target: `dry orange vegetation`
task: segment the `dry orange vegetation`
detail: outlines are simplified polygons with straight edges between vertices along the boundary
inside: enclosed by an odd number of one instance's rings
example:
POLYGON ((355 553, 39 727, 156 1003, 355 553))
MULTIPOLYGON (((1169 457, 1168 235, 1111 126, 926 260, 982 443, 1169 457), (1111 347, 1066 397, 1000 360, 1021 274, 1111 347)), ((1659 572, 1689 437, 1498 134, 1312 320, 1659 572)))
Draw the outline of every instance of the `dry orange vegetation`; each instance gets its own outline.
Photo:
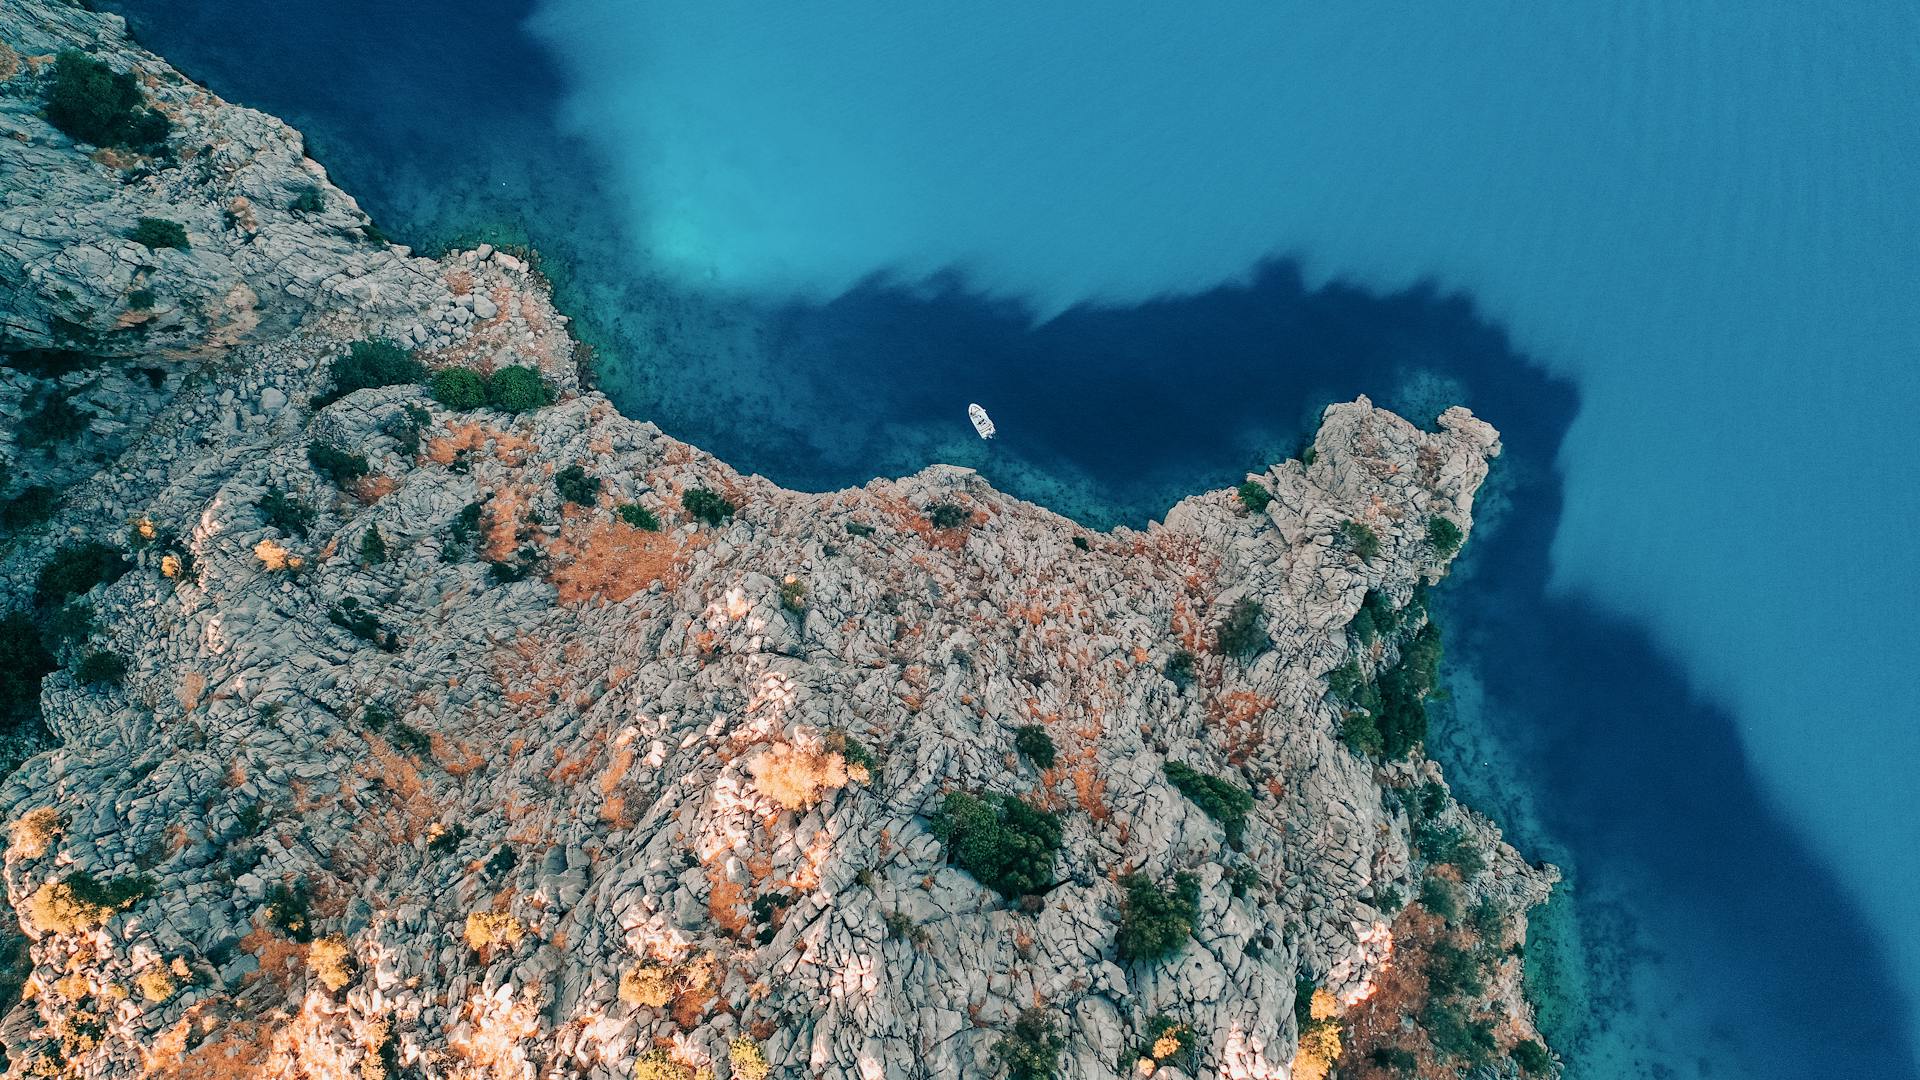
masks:
POLYGON ((533 446, 529 439, 507 432, 499 431, 476 422, 452 427, 449 435, 426 440, 426 453, 429 459, 441 465, 452 465, 460 451, 479 451, 491 443, 495 457, 505 464, 516 465, 533 446))
POLYGON ((586 525, 584 537, 579 526, 570 523, 548 549, 555 563, 549 579, 556 589, 560 603, 580 603, 595 599, 617 604, 658 581, 669 578, 683 550, 672 534, 637 529, 615 520, 586 525))

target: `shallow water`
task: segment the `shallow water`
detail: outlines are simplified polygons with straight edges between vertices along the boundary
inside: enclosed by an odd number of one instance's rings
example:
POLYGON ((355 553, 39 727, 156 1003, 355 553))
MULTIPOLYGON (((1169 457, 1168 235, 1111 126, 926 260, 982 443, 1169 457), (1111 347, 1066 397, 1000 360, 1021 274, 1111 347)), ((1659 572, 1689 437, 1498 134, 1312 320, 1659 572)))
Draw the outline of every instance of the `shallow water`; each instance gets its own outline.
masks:
POLYGON ((822 489, 949 459, 1092 523, 1145 520, 1182 494, 1289 452, 1323 403, 1362 392, 1418 415, 1460 399, 1503 428, 1509 449, 1461 574, 1443 593, 1456 697, 1434 746, 1464 795, 1505 822, 1525 852, 1569 867, 1533 965, 1551 979, 1550 1032, 1586 1076, 1913 1076, 1908 1000, 1920 977, 1919 724, 1903 677, 1920 639, 1911 622, 1920 492, 1910 451, 1920 304, 1920 39, 1910 5, 1860 3, 1824 13, 1763 4, 1580 4, 1404 10, 1244 5, 1195 21, 979 3, 962 15, 823 2, 800 9, 587 0, 408 4, 129 0, 147 40, 218 91, 285 116, 395 236, 434 244, 475 229, 532 240, 603 353, 602 377, 621 407, 784 483, 822 489), (985 403, 1004 433, 991 447, 973 438, 961 408, 985 403))

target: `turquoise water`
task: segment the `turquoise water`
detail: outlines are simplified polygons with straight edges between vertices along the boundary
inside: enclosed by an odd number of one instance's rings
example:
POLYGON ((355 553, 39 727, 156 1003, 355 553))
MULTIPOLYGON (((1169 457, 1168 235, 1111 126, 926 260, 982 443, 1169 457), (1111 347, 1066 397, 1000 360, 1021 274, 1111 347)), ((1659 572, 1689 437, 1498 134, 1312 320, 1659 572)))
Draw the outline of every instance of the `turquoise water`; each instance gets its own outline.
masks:
POLYGON ((1920 726, 1910 688, 1920 489, 1904 440, 1920 397, 1920 18, 1912 4, 1663 3, 1208 5, 1205 15, 1107 5, 762 5, 594 0, 409 4, 128 1, 148 40, 224 93, 287 116, 394 234, 426 242, 485 227, 532 239, 604 350, 603 380, 622 407, 785 483, 824 488, 941 459, 976 465, 1001 484, 1094 522, 1133 521, 1290 448, 1321 403, 1363 391, 1396 406, 1464 399, 1509 433, 1498 506, 1442 603, 1451 631, 1455 704, 1434 747, 1465 794, 1509 824, 1526 851, 1570 867, 1533 966, 1552 982, 1551 1033, 1587 1076, 1913 1076, 1911 1000, 1920 983, 1920 726), (990 449, 972 438, 960 409, 985 402, 1004 432, 990 449))

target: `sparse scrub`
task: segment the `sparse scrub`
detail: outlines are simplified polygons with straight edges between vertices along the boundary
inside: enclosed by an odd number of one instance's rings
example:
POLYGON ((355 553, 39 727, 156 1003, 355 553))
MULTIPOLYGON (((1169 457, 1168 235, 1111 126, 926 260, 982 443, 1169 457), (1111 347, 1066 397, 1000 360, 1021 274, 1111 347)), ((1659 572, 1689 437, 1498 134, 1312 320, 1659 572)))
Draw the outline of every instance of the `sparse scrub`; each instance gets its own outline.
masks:
POLYGON ((146 151, 162 147, 172 126, 164 115, 149 107, 136 78, 130 73, 115 72, 104 63, 76 50, 63 50, 57 57, 45 114, 48 121, 71 138, 98 146, 146 151))
POLYGON ((330 443, 318 439, 308 443, 307 457, 310 464, 318 474, 332 482, 335 486, 343 488, 353 481, 367 475, 371 469, 368 460, 362 455, 341 450, 330 443))
POLYGON ((396 652, 399 647, 399 639, 396 633, 382 626, 377 617, 369 610, 361 606, 357 598, 349 596, 343 599, 339 605, 330 608, 328 615, 330 621, 346 630, 355 637, 374 645, 388 652, 396 652))
POLYGON ((291 884, 277 883, 269 886, 265 895, 265 911, 268 923, 294 941, 304 943, 312 940, 309 909, 310 901, 308 886, 304 880, 297 880, 291 884))
POLYGON ((135 226, 127 235, 129 239, 146 247, 151 250, 166 249, 188 250, 191 246, 185 228, 179 223, 166 219, 151 217, 140 217, 135 226))
POLYGON ((1546 1075, 1552 1070, 1552 1058, 1546 1047, 1536 1040, 1526 1039, 1518 1042, 1511 1048, 1511 1056, 1522 1071, 1529 1075, 1546 1075))
POLYGON ((1423 908, 1450 924, 1455 923, 1460 915, 1458 895, 1451 884, 1439 877, 1429 876, 1422 881, 1418 902, 1423 908))
POLYGON ((1377 533, 1368 524, 1350 519, 1342 523, 1340 530, 1340 536, 1350 550, 1361 557, 1363 561, 1371 561, 1380 553, 1381 543, 1377 533))
POLYGON ((621 977, 618 993, 619 1000, 630 1005, 652 1008, 663 1008, 673 999, 675 990, 673 973, 671 969, 656 964, 643 964, 626 970, 621 977))
POLYGON ((352 981, 355 968, 355 961, 351 950, 343 937, 336 934, 315 941, 310 948, 307 959, 309 970, 330 992, 338 992, 352 981))
POLYGON ((982 883, 1010 898, 1039 891, 1053 884, 1053 867, 1063 834, 1057 817, 1011 796, 989 793, 977 797, 964 792, 949 793, 931 821, 934 834, 946 843, 949 859, 982 883))
POLYGON ((48 386, 37 390, 31 400, 28 409, 15 428, 15 438, 23 448, 43 448, 68 441, 87 429, 88 421, 86 415, 73 405, 62 388, 58 386, 48 386))
POLYGON ((1169 657, 1163 669, 1164 676, 1184 692, 1194 681, 1196 659, 1193 653, 1183 648, 1175 650, 1169 657))
POLYGON ((35 526, 51 517, 57 507, 58 495, 53 487, 46 485, 31 485, 23 489, 0 504, 0 525, 10 531, 21 531, 35 526))
POLYGON ((659 531, 660 525, 658 517, 650 510, 636 503, 628 503, 618 507, 617 512, 622 521, 632 527, 647 531, 659 531))
POLYGON ((682 506, 689 515, 712 526, 720 525, 733 515, 737 509, 733 503, 717 493, 705 488, 690 488, 682 496, 682 506))
POLYGON ((1198 881, 1192 874, 1175 874, 1171 889, 1164 890, 1143 874, 1130 874, 1122 879, 1121 922, 1116 938, 1119 955, 1124 960, 1151 963, 1179 952, 1190 938, 1197 918, 1198 881))
POLYGON ((636 1062, 633 1080, 697 1080, 698 1075, 692 1067, 674 1060, 665 1050, 655 1049, 642 1054, 636 1062))
POLYGON ((1270 639, 1263 627, 1264 610, 1258 602, 1249 598, 1241 598, 1235 602, 1226 620, 1217 631, 1216 638, 1218 650, 1221 654, 1248 660, 1270 646, 1270 639))
POLYGON ((795 576, 789 574, 782 582, 779 589, 780 598, 783 609, 792 614, 804 614, 807 607, 808 586, 795 576))
POLYGON ((1007 1065, 1009 1080, 1055 1080, 1061 1075, 1060 1056, 1066 1042, 1056 1031, 1056 1021, 1053 1015, 1038 1007, 1022 1010, 1016 1020, 1012 1031, 994 1044, 994 1054, 1007 1065))
POLYGON ((128 909, 151 893, 153 885, 152 879, 140 876, 114 878, 103 884, 84 872, 69 875, 61 881, 45 883, 29 897, 22 912, 28 923, 43 933, 74 933, 102 925, 116 913, 128 909))
POLYGON ((519 944, 524 936, 524 927, 516 917, 503 913, 476 912, 468 915, 464 926, 464 938, 469 948, 477 952, 483 952, 496 945, 511 949, 519 944))
POLYGON ((65 824, 57 811, 51 807, 43 806, 28 811, 15 820, 9 827, 10 838, 9 855, 22 860, 36 860, 53 848, 54 841, 65 831, 65 824))
POLYGON ((588 475, 582 466, 574 463, 558 471, 555 476, 555 487, 563 501, 590 508, 596 504, 602 484, 601 479, 588 475))
POLYGON ((1052 767, 1056 758, 1056 748, 1052 739, 1043 726, 1037 725, 1026 725, 1017 729, 1015 735, 1015 746, 1017 751, 1025 756, 1039 769, 1047 769, 1052 767))
POLYGON ((757 754, 748 764, 748 771, 758 792, 788 810, 802 810, 817 804, 827 792, 844 787, 848 780, 847 763, 843 755, 827 750, 804 749, 789 743, 778 743, 757 754))
POLYGON ((729 1061, 732 1071, 732 1080, 766 1080, 771 1071, 771 1066, 759 1044, 749 1036, 744 1035, 734 1038, 729 1045, 729 1061))
POLYGON ((1195 1055, 1197 1036, 1192 1026, 1165 1015, 1156 1015, 1150 1019, 1142 1030, 1142 1038, 1135 1051, 1136 1069, 1141 1076, 1149 1076, 1162 1065, 1175 1065, 1190 1075, 1197 1073, 1195 1055))
POLYGON ((176 980, 166 968, 161 966, 154 966, 143 971, 135 978, 136 985, 145 1001, 151 1004, 156 1004, 166 1001, 177 989, 176 980))
POLYGON ((1247 818, 1253 806, 1252 796, 1246 789, 1223 778, 1201 772, 1181 762, 1165 763, 1164 771, 1170 782, 1204 812, 1223 826, 1228 842, 1236 847, 1243 841, 1247 818))
POLYGON ((290 537, 304 538, 308 536, 313 524, 317 519, 317 511, 306 501, 290 494, 278 486, 271 486, 255 503, 256 509, 260 510, 268 524, 290 537))
POLYGON ((323 193, 317 186, 309 185, 302 188, 289 206, 290 212, 306 214, 319 213, 325 211, 326 201, 323 193))

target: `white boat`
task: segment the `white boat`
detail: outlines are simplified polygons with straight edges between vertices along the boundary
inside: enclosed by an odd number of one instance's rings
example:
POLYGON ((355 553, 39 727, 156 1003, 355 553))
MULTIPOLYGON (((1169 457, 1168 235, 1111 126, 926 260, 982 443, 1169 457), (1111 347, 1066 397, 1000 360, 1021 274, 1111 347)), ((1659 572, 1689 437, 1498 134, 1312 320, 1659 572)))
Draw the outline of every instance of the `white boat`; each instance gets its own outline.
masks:
POLYGON ((976 403, 968 405, 968 414, 973 425, 983 439, 993 439, 997 431, 994 424, 983 407, 976 403))

